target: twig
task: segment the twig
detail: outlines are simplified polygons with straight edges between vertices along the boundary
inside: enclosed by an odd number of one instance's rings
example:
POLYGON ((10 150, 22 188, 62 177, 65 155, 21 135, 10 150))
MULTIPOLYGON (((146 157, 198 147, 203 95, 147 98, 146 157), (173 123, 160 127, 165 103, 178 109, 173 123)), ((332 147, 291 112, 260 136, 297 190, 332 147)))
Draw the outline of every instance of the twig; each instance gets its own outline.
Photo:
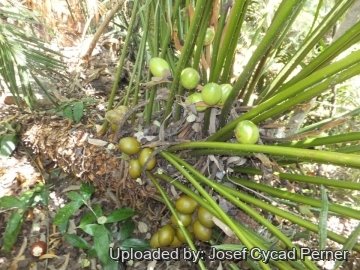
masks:
POLYGON ((101 35, 104 31, 107 26, 115 14, 122 5, 124 2, 124 0, 121 0, 117 2, 116 3, 109 13, 104 19, 102 23, 99 27, 95 34, 94 34, 93 38, 90 43, 88 48, 85 53, 82 57, 84 59, 88 59, 92 52, 101 35))

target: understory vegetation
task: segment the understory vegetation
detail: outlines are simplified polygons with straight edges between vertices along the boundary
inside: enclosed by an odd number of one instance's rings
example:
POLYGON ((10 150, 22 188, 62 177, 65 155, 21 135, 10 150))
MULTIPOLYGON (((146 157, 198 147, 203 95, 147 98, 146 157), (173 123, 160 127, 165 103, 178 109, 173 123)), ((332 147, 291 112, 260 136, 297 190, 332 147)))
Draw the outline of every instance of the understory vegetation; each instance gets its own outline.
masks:
MULTIPOLYGON (((112 141, 116 147, 109 150, 125 162, 128 180, 156 187, 158 203, 166 206, 168 210, 160 228, 152 228, 151 248, 186 245, 193 250, 211 246, 225 251, 258 248, 262 250, 294 250, 300 257, 300 247, 308 247, 318 250, 348 250, 355 259, 359 255, 360 213, 360 145, 359 96, 360 52, 360 22, 356 21, 338 33, 337 28, 351 10, 355 1, 303 0, 255 1, 206 0, 166 1, 134 0, 120 2, 112 15, 111 31, 122 34, 115 73, 105 103, 106 111, 99 112, 104 117, 91 128, 98 139, 112 141), (354 224, 346 234, 337 232, 332 220, 341 220, 354 224)), ((11 92, 17 106, 24 112, 37 111, 33 81, 51 102, 52 112, 70 119, 74 125, 85 121, 86 107, 97 102, 88 98, 60 101, 40 83, 45 73, 59 73, 65 67, 58 52, 31 35, 25 34, 24 26, 41 24, 25 16, 15 16, 14 5, 1 6, 0 27, 0 89, 11 92), (9 18, 17 21, 12 25, 9 18)), ((321 269, 325 265, 308 257, 304 260, 285 260, 224 262, 226 269, 321 269)), ((95 238, 100 236, 91 231, 96 227, 107 235, 107 223, 128 221, 134 213, 127 207, 109 215, 98 213, 86 204, 90 210, 91 221, 87 221, 85 232, 95 238)), ((54 223, 62 228, 62 232, 75 246, 91 251, 89 244, 76 236, 66 234, 67 220, 90 199, 91 191, 85 199, 73 194, 71 199, 75 205, 63 223, 57 214, 54 223)), ((14 151, 19 132, 9 121, 3 121, 0 132, 1 153, 8 156, 14 151)), ((117 269, 117 265, 107 260, 96 245, 93 252, 107 269, 117 269)), ((331 269, 359 267, 359 262, 339 261, 332 262, 331 269)), ((101 23, 93 24, 88 31, 92 34, 103 31, 101 23)), ((198 269, 212 269, 205 258, 197 263, 198 269)), ((131 238, 130 246, 149 247, 140 240, 131 238)), ((90 46, 82 60, 86 63, 92 63, 90 46)), ((8 252, 14 243, 5 241, 8 252)))

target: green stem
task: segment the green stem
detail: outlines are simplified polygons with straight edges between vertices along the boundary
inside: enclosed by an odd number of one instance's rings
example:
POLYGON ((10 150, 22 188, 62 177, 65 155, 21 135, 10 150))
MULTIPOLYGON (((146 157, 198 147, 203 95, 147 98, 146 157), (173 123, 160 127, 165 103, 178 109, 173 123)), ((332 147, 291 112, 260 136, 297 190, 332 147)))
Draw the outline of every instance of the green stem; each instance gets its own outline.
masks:
POLYGON ((354 153, 359 154, 360 150, 360 145, 351 145, 342 147, 336 149, 337 152, 346 153, 354 153))
MULTIPOLYGON (((273 172, 273 174, 278 175, 280 179, 286 179, 286 180, 312 184, 321 185, 332 187, 344 188, 345 189, 360 190, 360 183, 353 182, 342 180, 338 180, 330 179, 323 177, 311 176, 295 174, 277 172, 273 172)), ((262 171, 254 168, 244 167, 234 167, 234 171, 237 172, 247 174, 258 175, 262 175, 262 171)))
POLYGON ((218 78, 215 78, 214 73, 218 57, 218 55, 220 47, 221 39, 224 29, 228 11, 230 7, 229 5, 222 6, 225 7, 221 9, 220 19, 215 32, 215 36, 213 42, 213 47, 211 60, 210 71, 210 77, 209 82, 214 82, 218 81, 218 78))
MULTIPOLYGON (((231 137, 231 133, 239 121, 251 119, 268 110, 273 108, 282 102, 292 97, 310 87, 317 89, 317 84, 325 79, 334 75, 351 67, 352 68, 350 72, 355 72, 354 69, 357 70, 356 66, 360 60, 360 49, 344 58, 325 67, 313 73, 306 78, 300 81, 293 85, 289 86, 286 90, 280 92, 274 96, 268 99, 254 108, 248 112, 242 115, 229 123, 207 139, 208 141, 219 140, 225 140, 231 137)), ((331 81, 327 81, 328 83, 331 81)), ((291 102, 291 100, 287 102, 291 102)))
MULTIPOLYGON (((249 188, 254 189, 265 192, 273 196, 280 198, 289 200, 301 204, 305 204, 310 205, 314 207, 321 208, 321 200, 314 199, 309 197, 289 192, 270 187, 266 185, 243 179, 232 177, 230 177, 231 182, 245 186, 249 188)), ((352 218, 360 220, 360 211, 336 204, 329 203, 329 210, 335 213, 339 216, 343 216, 352 218)))
POLYGON ((340 119, 347 117, 355 116, 360 114, 360 108, 358 108, 351 111, 340 115, 335 117, 328 118, 318 122, 304 127, 299 130, 296 134, 300 134, 306 132, 316 129, 318 129, 327 124, 331 122, 335 122, 340 119))
MULTIPOLYGON (((125 60, 127 53, 129 45, 130 39, 134 35, 128 34, 125 39, 124 45, 121 47, 123 48, 121 54, 116 72, 115 77, 114 83, 113 83, 109 98, 107 109, 107 110, 111 110, 113 105, 114 99, 117 91, 121 76, 124 66, 125 60)), ((129 26, 128 30, 127 28, 128 33, 133 33, 133 31, 137 17, 138 8, 139 0, 135 0, 134 3, 133 7, 130 21, 129 26)))
POLYGON ((128 105, 129 103, 128 101, 132 86, 134 80, 135 82, 135 91, 134 96, 133 105, 136 105, 138 102, 138 96, 140 81, 141 76, 143 67, 143 60, 146 50, 146 44, 148 33, 148 29, 150 13, 150 8, 149 11, 145 14, 145 18, 143 23, 144 29, 144 33, 141 39, 141 40, 138 52, 133 70, 133 72, 131 75, 129 85, 128 85, 126 94, 123 105, 128 105))
POLYGON ((197 37, 196 44, 196 49, 194 54, 192 67, 197 70, 198 70, 200 61, 201 55, 203 51, 204 46, 204 42, 208 25, 209 19, 211 15, 211 11, 212 5, 207 5, 206 8, 205 13, 204 11, 205 16, 203 17, 203 21, 201 22, 201 26, 197 37))
MULTIPOLYGON (((213 2, 209 1, 205 8, 204 13, 204 17, 203 17, 201 22, 199 32, 196 41, 196 48, 193 59, 192 67, 198 71, 201 54, 203 51, 203 45, 209 20, 211 13, 212 3, 213 2)), ((174 117, 176 121, 180 119, 181 111, 181 107, 178 103, 176 106, 175 113, 175 117, 174 117)), ((178 96, 183 96, 185 92, 185 88, 184 88, 180 85, 178 92, 178 96)), ((204 72, 204 77, 206 77, 206 75, 204 72)))
POLYGON ((357 168, 360 168, 360 160, 358 155, 352 154, 348 154, 326 151, 293 148, 289 147, 279 146, 257 145, 233 143, 213 142, 191 142, 185 143, 178 144, 169 148, 169 149, 173 151, 177 150, 194 149, 216 149, 218 154, 222 150, 224 155, 230 155, 238 153, 262 153, 280 156, 291 157, 299 158, 299 159, 319 162, 326 163, 330 163, 357 168))
POLYGON ((262 92, 267 94, 263 96, 264 99, 277 90, 280 85, 287 79, 289 75, 301 62, 304 58, 314 46, 328 31, 338 20, 351 5, 354 0, 347 1, 342 1, 335 4, 333 9, 329 13, 308 38, 305 41, 300 48, 280 72, 277 76, 271 83, 268 90, 262 92))
MULTIPOLYGON (((115 79, 112 85, 111 92, 110 92, 107 110, 108 111, 112 109, 115 97, 121 77, 121 75, 123 71, 125 60, 127 53, 130 41, 130 38, 134 35, 127 34, 125 40, 119 61, 115 76, 115 79)), ((134 3, 132 12, 130 22, 128 29, 128 33, 132 33, 134 28, 137 17, 138 8, 139 0, 135 0, 134 3)), ((106 132, 108 126, 108 122, 106 120, 102 125, 100 133, 102 134, 106 132)))
MULTIPOLYGON (((165 152, 161 152, 161 156, 171 163, 177 170, 181 172, 181 173, 198 191, 205 199, 209 204, 218 214, 225 223, 230 227, 241 242, 249 249, 250 249, 256 246, 253 243, 248 237, 235 223, 219 206, 213 199, 199 183, 195 180, 193 176, 178 163, 170 153, 165 152)), ((268 266, 261 262, 260 261, 261 268, 271 270, 268 266)))
MULTIPOLYGON (((167 194, 162 188, 159 184, 155 177, 149 172, 146 172, 147 177, 149 177, 152 182, 160 193, 162 197, 164 200, 164 202, 171 212, 175 217, 175 218, 178 222, 178 225, 191 249, 196 252, 197 250, 185 226, 180 221, 180 219, 178 213, 175 209, 170 199, 167 195, 167 194)), ((206 269, 203 260, 200 259, 198 262, 200 269, 206 269)))
POLYGON ((210 121, 211 113, 212 108, 207 108, 209 109, 206 109, 204 113, 203 126, 202 132, 205 137, 208 134, 209 130, 210 121))
POLYGON ((239 239, 246 247, 250 249, 250 248, 255 247, 254 246, 245 234, 236 226, 232 220, 217 204, 213 199, 205 190, 194 178, 194 177, 177 162, 172 155, 166 152, 161 152, 162 157, 166 159, 168 161, 178 170, 183 174, 186 178, 198 191, 205 199, 209 204, 216 212, 226 224, 228 224, 235 233, 239 239))
POLYGON ((280 31, 287 26, 287 22, 292 15, 292 13, 296 12, 298 4, 299 6, 304 1, 292 0, 283 0, 280 5, 269 28, 266 33, 261 42, 258 46, 241 74, 234 84, 233 89, 230 94, 225 103, 220 116, 220 126, 224 126, 227 118, 232 106, 233 102, 235 102, 240 91, 244 87, 251 76, 252 72, 255 68, 258 62, 271 45, 277 38, 280 31))
POLYGON ((181 72, 189 60, 195 44, 196 39, 200 26, 202 17, 204 16, 203 12, 204 12, 206 4, 209 4, 209 1, 203 0, 198 0, 196 4, 195 13, 194 17, 191 23, 190 28, 187 34, 184 46, 179 60, 177 64, 172 85, 171 86, 169 98, 166 104, 165 110, 163 116, 163 122, 171 112, 174 101, 175 96, 177 93, 179 85, 181 72))
POLYGON ((331 136, 316 138, 311 138, 299 141, 294 141, 283 143, 277 144, 281 146, 286 146, 302 148, 308 148, 321 145, 327 145, 331 144, 348 142, 355 141, 360 141, 360 132, 349 132, 351 133, 341 134, 331 136))
POLYGON ((222 35, 223 37, 221 41, 220 47, 224 49, 222 49, 217 51, 218 55, 217 56, 216 62, 212 62, 215 66, 212 67, 213 72, 211 78, 210 76, 210 81, 218 82, 226 57, 229 52, 228 49, 235 34, 238 33, 239 36, 240 31, 242 14, 244 3, 247 1, 243 0, 235 1, 235 2, 231 9, 228 17, 228 21, 224 29, 226 31, 222 35))
MULTIPOLYGON (((217 185, 221 185, 224 190, 233 195, 246 202, 254 205, 266 211, 268 211, 278 216, 286 219, 296 224, 313 232, 318 233, 319 229, 317 225, 307 220, 302 217, 297 216, 281 209, 277 206, 273 206, 251 196, 227 186, 223 185, 217 183, 217 185)), ((330 239, 339 243, 344 244, 347 240, 347 238, 328 230, 327 234, 330 239)), ((358 244, 353 249, 360 252, 360 244, 358 244)))
MULTIPOLYGON (((283 49, 281 45, 283 41, 288 35, 289 30, 299 14, 301 12, 305 2, 301 2, 303 3, 301 4, 296 7, 296 11, 292 13, 291 17, 289 18, 286 26, 279 35, 279 37, 272 45, 264 55, 259 64, 261 66, 266 64, 268 59, 273 59, 275 58, 278 51, 282 51, 283 49)), ((254 74, 255 79, 254 77, 252 80, 252 85, 254 85, 247 90, 245 88, 244 91, 246 90, 246 95, 244 98, 244 104, 248 104, 248 102, 254 90, 254 88, 257 84, 260 78, 260 76, 257 79, 254 74)), ((261 73, 259 71, 259 75, 263 72, 261 68, 261 73)), ((254 102, 259 103, 259 99, 254 102)))
MULTIPOLYGON (((231 75, 231 73, 236 52, 236 48, 239 42, 240 31, 243 24, 246 12, 248 6, 251 1, 247 0, 243 1, 236 1, 235 5, 239 2, 242 4, 238 13, 233 12, 238 16, 235 26, 233 30, 229 29, 230 35, 230 39, 229 44, 225 44, 223 48, 227 48, 220 51, 220 57, 222 52, 226 53, 224 61, 219 63, 219 61, 223 61, 220 58, 218 61, 218 65, 223 62, 223 69, 221 74, 220 83, 227 83, 228 79, 231 75)), ((229 18, 232 18, 233 13, 231 13, 229 18)))
MULTIPOLYGON (((286 219, 296 224, 313 232, 318 233, 318 226, 312 222, 281 209, 277 206, 273 206, 251 196, 222 184, 217 183, 215 184, 220 186, 229 193, 237 197, 247 203, 252 204, 264 210, 286 219)), ((186 194, 193 198, 201 205, 205 208, 215 216, 220 219, 217 213, 207 204, 202 204, 203 202, 195 193, 190 190, 184 185, 178 181, 168 176, 160 173, 157 177, 173 185, 180 190, 186 194)), ((330 239, 339 243, 344 244, 347 240, 346 238, 333 232, 328 230, 327 234, 330 239)), ((237 224, 244 230, 252 236, 250 237, 255 237, 257 242, 262 242, 264 245, 263 239, 258 236, 253 232, 248 229, 241 224, 237 224)), ((360 244, 357 244, 354 249, 360 253, 360 244)))
MULTIPOLYGON (((165 57, 167 52, 171 36, 171 30, 173 30, 169 27, 167 27, 166 33, 162 43, 160 57, 163 58, 165 57)), ((175 25, 175 23, 178 17, 178 11, 180 6, 181 0, 176 0, 174 6, 174 8, 171 7, 169 8, 172 12, 171 17, 171 25, 175 25)))
POLYGON ((307 39, 310 35, 312 32, 318 18, 321 8, 323 4, 324 0, 319 0, 314 16, 312 26, 311 24, 310 30, 309 30, 306 38, 304 39, 307 39))
POLYGON ((260 114, 251 120, 256 123, 283 114, 294 106, 294 105, 303 103, 303 102, 307 101, 325 91, 330 88, 334 85, 344 81, 360 73, 360 65, 356 64, 346 70, 341 72, 326 79, 322 82, 309 88, 305 91, 269 110, 265 112, 260 114))
MULTIPOLYGON (((186 186, 185 185, 163 173, 161 174, 156 174, 155 176, 160 179, 167 182, 172 185, 173 185, 178 189, 195 200, 203 207, 207 210, 214 216, 223 222, 220 216, 211 206, 192 191, 186 186)), ((253 231, 248 228, 242 224, 240 223, 236 223, 237 227, 238 226, 253 238, 255 243, 268 246, 271 246, 271 243, 264 241, 264 239, 253 231)))
POLYGON ((243 104, 250 105, 249 102, 251 95, 254 91, 255 87, 258 82, 258 81, 261 76, 267 60, 271 50, 271 46, 268 50, 260 60, 260 61, 255 71, 250 83, 248 87, 245 84, 239 95, 241 99, 242 98, 244 99, 243 104))
MULTIPOLYGON (((252 208, 240 201, 231 194, 230 194, 224 189, 223 189, 221 185, 218 185, 213 181, 204 176, 200 173, 194 168, 184 161, 176 157, 177 156, 172 155, 173 158, 184 167, 200 181, 209 186, 224 197, 242 210, 261 224, 266 227, 288 247, 291 248, 295 247, 290 239, 283 234, 278 228, 273 225, 266 219, 259 214, 252 208)), ((315 265, 308 260, 306 260, 305 263, 309 269, 318 269, 315 265)), ((300 250, 297 249, 298 255, 300 250)))
MULTIPOLYGON (((158 43, 159 37, 158 39, 159 31, 159 26, 158 22, 160 19, 160 14, 159 16, 160 11, 159 2, 150 1, 151 3, 151 7, 149 4, 148 8, 149 12, 153 13, 154 27, 153 33, 150 35, 150 39, 148 43, 151 48, 151 55, 154 57, 158 56, 159 50, 159 41, 158 43)), ((149 101, 144 110, 144 116, 146 124, 149 125, 151 122, 154 105, 154 102, 157 90, 157 86, 152 86, 145 94, 145 98, 149 101)), ((147 21, 147 25, 144 26, 144 28, 148 28, 150 23, 150 18, 148 18, 147 21)), ((148 82, 151 78, 151 74, 149 71, 147 76, 148 82)))

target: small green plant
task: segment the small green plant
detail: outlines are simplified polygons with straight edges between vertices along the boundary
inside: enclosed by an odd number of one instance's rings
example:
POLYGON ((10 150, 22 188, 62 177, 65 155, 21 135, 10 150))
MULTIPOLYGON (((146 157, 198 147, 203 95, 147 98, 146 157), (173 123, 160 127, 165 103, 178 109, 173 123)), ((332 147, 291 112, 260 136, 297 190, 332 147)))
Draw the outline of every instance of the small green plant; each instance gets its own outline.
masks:
POLYGON ((11 124, 7 122, 4 122, 4 123, 0 125, 0 156, 8 157, 12 154, 16 147, 18 141, 17 132, 16 128, 13 128, 11 124))
POLYGON ((28 209, 34 207, 39 204, 47 205, 48 199, 48 192, 47 188, 43 185, 38 185, 30 190, 23 193, 19 196, 4 196, 0 198, 0 210, 11 213, 8 219, 5 231, 2 237, 3 244, 2 249, 6 252, 10 252, 17 240, 18 235, 21 229, 24 219, 24 217, 28 209))
POLYGON ((57 110, 59 115, 60 115, 71 120, 72 122, 76 123, 80 122, 81 118, 83 117, 85 105, 83 101, 71 101, 58 106, 57 110))
POLYGON ((38 38, 39 32, 35 32, 39 25, 39 20, 35 13, 25 7, 20 5, 17 1, 1 1, 0 12, 1 16, 0 33, 0 80, 5 83, 0 83, 0 94, 8 90, 15 99, 15 103, 20 107, 24 107, 22 100, 32 109, 36 103, 36 94, 33 87, 37 84, 45 96, 56 106, 57 101, 40 81, 45 71, 49 74, 59 73, 65 67, 64 63, 60 60, 61 55, 57 52, 49 48, 45 42, 38 38))
POLYGON ((58 227, 64 238, 68 243, 77 248, 83 249, 89 256, 98 258, 104 267, 104 269, 118 269, 117 262, 111 259, 109 255, 109 247, 124 249, 124 250, 132 248, 135 250, 143 250, 149 248, 148 242, 144 240, 131 237, 135 227, 135 223, 130 219, 135 213, 133 209, 127 208, 116 209, 107 215, 104 214, 102 207, 98 204, 91 204, 90 199, 95 189, 90 184, 83 184, 80 188, 79 192, 73 191, 68 192, 67 197, 71 200, 57 212, 54 218, 54 222, 58 227), (87 208, 76 225, 76 228, 92 238, 88 240, 76 233, 71 233, 68 229, 68 224, 71 217, 77 214, 77 211, 84 206, 87 208))

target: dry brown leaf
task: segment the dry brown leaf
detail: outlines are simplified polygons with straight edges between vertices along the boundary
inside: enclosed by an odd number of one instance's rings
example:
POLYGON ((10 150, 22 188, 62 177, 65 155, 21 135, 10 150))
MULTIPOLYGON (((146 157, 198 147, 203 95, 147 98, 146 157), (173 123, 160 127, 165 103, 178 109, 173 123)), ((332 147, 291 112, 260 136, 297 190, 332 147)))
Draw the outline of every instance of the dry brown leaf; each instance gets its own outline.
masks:
POLYGON ((211 108, 211 110, 209 122, 209 130, 208 130, 210 135, 214 134, 216 131, 216 120, 217 110, 215 108, 211 108))
POLYGON ((65 262, 63 264, 58 270, 64 270, 68 269, 69 260, 70 258, 70 254, 66 254, 65 256, 64 254, 65 260, 65 262))
POLYGON ((224 171, 224 167, 221 160, 217 159, 214 155, 209 155, 208 157, 210 161, 214 162, 214 163, 218 169, 220 171, 224 171))
POLYGON ((262 162, 263 166, 270 168, 272 168, 273 162, 271 162, 269 158, 264 154, 260 153, 255 153, 254 156, 260 160, 262 162))
POLYGON ((58 256, 52 253, 49 253, 45 254, 39 257, 40 260, 49 259, 59 258, 58 256))
POLYGON ((226 159, 226 165, 229 166, 231 164, 238 166, 240 166, 246 163, 247 159, 242 157, 237 156, 233 156, 226 159))
POLYGON ((236 237, 231 228, 229 227, 224 223, 220 220, 215 217, 212 217, 212 219, 216 226, 217 226, 228 236, 232 238, 235 238, 236 237))
POLYGON ((98 139, 88 138, 88 143, 96 146, 103 147, 107 145, 109 143, 106 141, 98 139))

